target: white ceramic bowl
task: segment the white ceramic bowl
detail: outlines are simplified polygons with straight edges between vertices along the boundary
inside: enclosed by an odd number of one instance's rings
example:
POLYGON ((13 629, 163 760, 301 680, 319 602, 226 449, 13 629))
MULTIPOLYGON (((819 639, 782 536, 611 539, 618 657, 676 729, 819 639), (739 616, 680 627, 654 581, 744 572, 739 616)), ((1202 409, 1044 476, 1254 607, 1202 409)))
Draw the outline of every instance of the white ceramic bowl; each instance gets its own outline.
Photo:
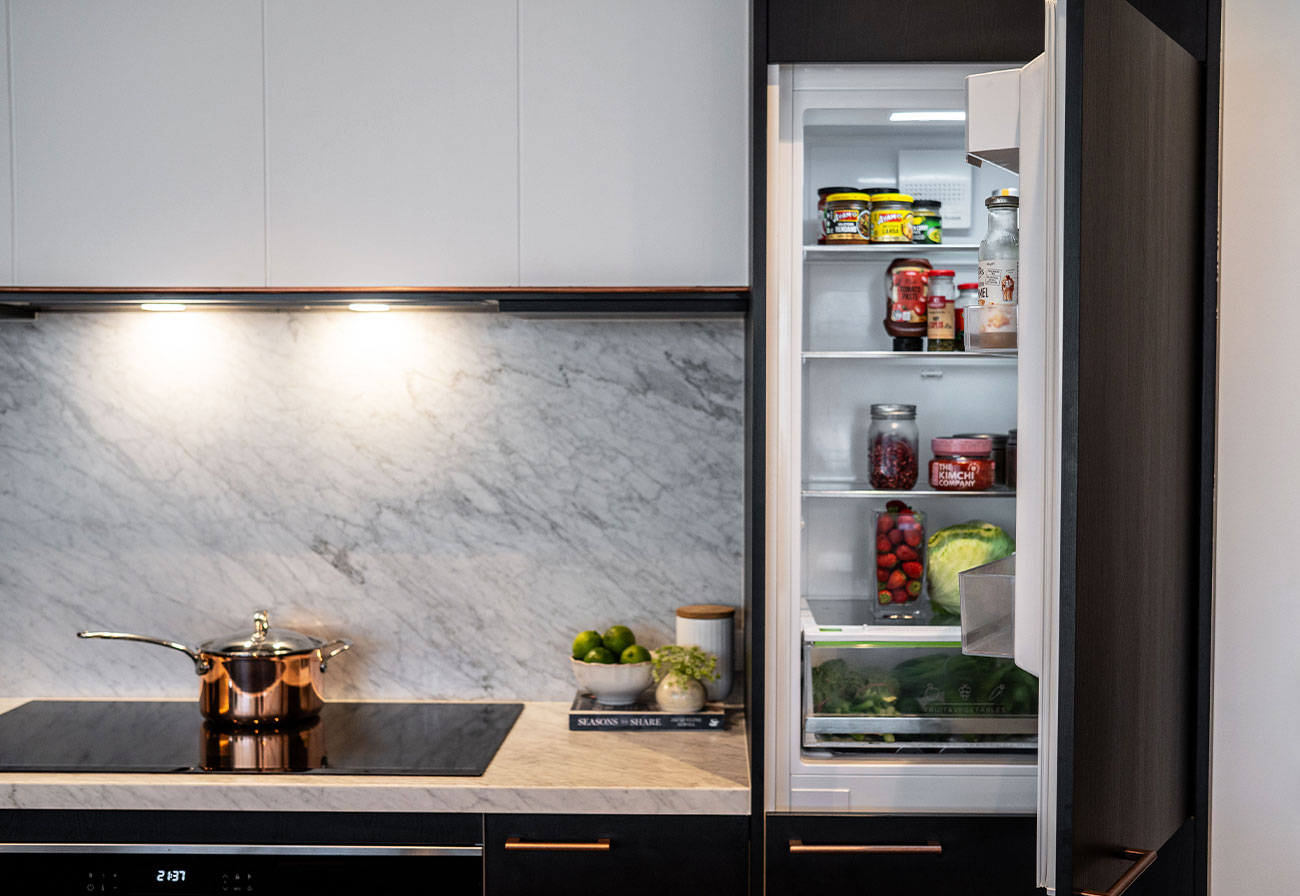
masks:
POLYGON ((608 705, 625 705, 635 702, 638 696, 649 687, 652 681, 652 663, 648 661, 634 664, 612 664, 588 663, 571 658, 575 678, 579 687, 595 696, 599 702, 608 705))

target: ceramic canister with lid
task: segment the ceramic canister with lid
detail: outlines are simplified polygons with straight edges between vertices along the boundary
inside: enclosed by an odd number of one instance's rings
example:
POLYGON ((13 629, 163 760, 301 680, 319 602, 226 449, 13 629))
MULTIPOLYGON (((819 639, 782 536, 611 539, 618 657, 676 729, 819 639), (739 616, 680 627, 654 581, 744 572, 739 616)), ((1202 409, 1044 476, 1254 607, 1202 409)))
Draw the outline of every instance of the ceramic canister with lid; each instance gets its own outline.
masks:
POLYGON ((723 700, 730 692, 733 681, 734 607, 723 605, 705 604, 683 606, 676 609, 676 642, 682 646, 695 646, 717 657, 717 679, 704 682, 708 700, 713 701, 723 700))

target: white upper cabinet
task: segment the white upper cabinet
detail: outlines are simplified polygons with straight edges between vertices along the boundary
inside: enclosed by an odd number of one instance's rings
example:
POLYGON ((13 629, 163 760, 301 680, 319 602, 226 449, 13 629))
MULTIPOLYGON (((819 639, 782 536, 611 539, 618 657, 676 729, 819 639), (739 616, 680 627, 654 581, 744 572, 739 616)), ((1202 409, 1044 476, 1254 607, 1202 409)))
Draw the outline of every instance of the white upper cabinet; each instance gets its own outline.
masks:
POLYGON ((261 42, 261 4, 258 0, 87 2, 83 0, 10 0, 14 210, 14 275, 17 285, 68 286, 256 286, 265 283, 261 42))
POLYGON ((526 0, 520 4, 520 273, 523 284, 540 286, 619 285, 745 285, 748 281, 748 116, 748 0, 526 0))
POLYGON ((516 0, 268 0, 266 29, 268 286, 512 286, 518 283, 518 206, 516 0))

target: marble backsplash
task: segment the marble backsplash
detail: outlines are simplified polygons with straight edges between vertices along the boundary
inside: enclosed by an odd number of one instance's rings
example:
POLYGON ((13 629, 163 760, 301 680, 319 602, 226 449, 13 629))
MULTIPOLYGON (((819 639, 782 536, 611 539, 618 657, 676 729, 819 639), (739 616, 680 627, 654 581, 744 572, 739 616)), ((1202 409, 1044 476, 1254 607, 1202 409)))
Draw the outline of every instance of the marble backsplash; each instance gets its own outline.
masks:
POLYGON ((76 639, 80 628, 136 632, 192 643, 249 629, 253 610, 268 608, 274 624, 324 637, 347 636, 356 646, 330 664, 326 698, 487 697, 564 700, 574 693, 566 652, 576 630, 626 622, 652 647, 672 639, 674 607, 693 602, 741 603, 743 332, 739 321, 564 321, 454 312, 116 313, 50 315, 32 323, 0 323, 0 696, 185 696, 198 693, 192 665, 180 653, 146 645, 76 639))

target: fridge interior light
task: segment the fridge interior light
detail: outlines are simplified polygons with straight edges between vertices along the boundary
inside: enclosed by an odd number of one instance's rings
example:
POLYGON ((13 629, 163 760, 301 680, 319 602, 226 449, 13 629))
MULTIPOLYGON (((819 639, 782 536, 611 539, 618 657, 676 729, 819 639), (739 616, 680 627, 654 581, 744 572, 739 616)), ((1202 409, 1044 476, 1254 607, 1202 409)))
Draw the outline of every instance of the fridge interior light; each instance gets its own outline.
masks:
POLYGON ((385 312, 390 310, 390 306, 382 303, 350 303, 347 309, 357 312, 385 312))
POLYGON ((173 312, 186 310, 186 305, 179 303, 141 303, 141 309, 147 311, 173 312))

